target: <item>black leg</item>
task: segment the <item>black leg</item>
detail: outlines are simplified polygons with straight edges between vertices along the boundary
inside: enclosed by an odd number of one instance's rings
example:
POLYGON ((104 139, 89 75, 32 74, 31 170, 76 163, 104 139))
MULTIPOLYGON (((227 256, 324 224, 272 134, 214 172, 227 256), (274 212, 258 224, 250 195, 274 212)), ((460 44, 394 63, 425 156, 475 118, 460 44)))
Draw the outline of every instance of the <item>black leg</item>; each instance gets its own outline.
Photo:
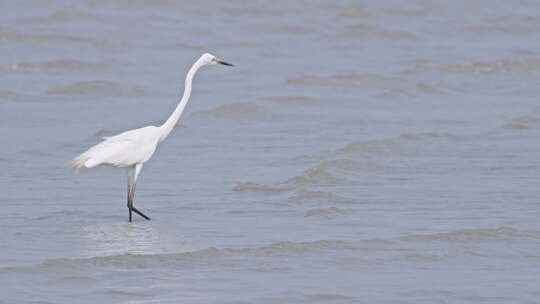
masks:
POLYGON ((132 207, 132 209, 135 213, 139 214, 139 215, 147 220, 150 220, 150 218, 134 207, 132 207))
POLYGON ((129 222, 133 221, 132 220, 132 205, 131 194, 129 190, 129 187, 128 190, 128 199, 127 206, 129 213, 129 222))
POLYGON ((133 221, 132 220, 132 211, 136 213, 142 217, 147 220, 151 219, 133 206, 133 201, 135 192, 137 175, 142 165, 137 165, 137 166, 134 172, 133 169, 134 168, 128 169, 128 186, 127 205, 129 212, 129 222, 133 221))
POLYGON ((134 188, 133 177, 128 175, 128 184, 127 203, 127 207, 129 211, 129 222, 132 222, 132 218, 133 200, 134 188))

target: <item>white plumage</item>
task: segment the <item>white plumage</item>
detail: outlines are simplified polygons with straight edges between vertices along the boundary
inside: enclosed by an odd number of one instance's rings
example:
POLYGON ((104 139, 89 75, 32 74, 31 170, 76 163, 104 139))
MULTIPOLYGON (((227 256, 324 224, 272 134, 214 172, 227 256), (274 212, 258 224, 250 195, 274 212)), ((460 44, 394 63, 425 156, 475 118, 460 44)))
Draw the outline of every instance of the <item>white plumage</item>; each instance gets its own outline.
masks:
POLYGON ((161 134, 160 127, 150 126, 141 128, 130 130, 111 137, 105 137, 103 141, 89 149, 73 159, 70 163, 73 168, 77 171, 82 167, 91 168, 101 164, 106 164, 114 167, 121 168, 131 167, 136 164, 145 162, 150 159, 158 145, 161 134))
POLYGON ((177 123, 187 104, 191 93, 192 81, 195 74, 202 66, 213 64, 219 64, 232 66, 231 64, 221 61, 211 54, 205 53, 195 62, 187 74, 185 82, 185 88, 183 96, 181 100, 173 112, 163 125, 158 127, 154 126, 150 126, 126 131, 117 135, 110 137, 105 137, 102 142, 90 148, 67 163, 77 171, 82 168, 91 168, 102 164, 112 166, 118 168, 127 168, 128 174, 128 199, 129 221, 132 220, 132 210, 146 219, 150 219, 133 206, 133 200, 136 182, 140 171, 144 163, 151 158, 160 142, 162 142, 170 133, 177 123))

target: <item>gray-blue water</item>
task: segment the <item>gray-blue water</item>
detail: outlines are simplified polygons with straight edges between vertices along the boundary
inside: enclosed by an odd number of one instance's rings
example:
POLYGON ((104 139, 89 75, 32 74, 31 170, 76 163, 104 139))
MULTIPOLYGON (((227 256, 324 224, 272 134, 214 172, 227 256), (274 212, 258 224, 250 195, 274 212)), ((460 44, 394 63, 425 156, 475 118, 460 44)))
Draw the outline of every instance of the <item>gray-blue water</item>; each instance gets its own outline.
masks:
POLYGON ((0 303, 522 303, 538 303, 540 258, 540 1, 249 1, 7 0, 0 3, 0 303), (107 136, 132 128, 159 124, 170 114, 182 94, 184 75, 193 62, 207 50, 237 67, 206 67, 196 76, 192 98, 179 125, 141 172, 134 204, 153 219, 127 222, 125 172, 107 167, 84 170, 74 177, 63 163, 107 136))

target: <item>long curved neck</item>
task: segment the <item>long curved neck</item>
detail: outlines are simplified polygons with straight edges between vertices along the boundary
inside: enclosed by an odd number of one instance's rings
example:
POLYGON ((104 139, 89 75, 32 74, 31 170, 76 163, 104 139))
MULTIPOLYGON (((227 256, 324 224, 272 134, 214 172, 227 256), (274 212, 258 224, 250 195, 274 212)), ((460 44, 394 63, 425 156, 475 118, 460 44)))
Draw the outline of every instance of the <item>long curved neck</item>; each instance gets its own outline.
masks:
POLYGON ((177 106, 173 112, 165 122, 160 126, 161 132, 160 142, 164 140, 170 133, 174 128, 178 122, 189 100, 191 94, 192 88, 192 81, 195 74, 199 69, 202 65, 199 61, 195 62, 188 72, 185 81, 185 87, 184 92, 182 98, 177 106))

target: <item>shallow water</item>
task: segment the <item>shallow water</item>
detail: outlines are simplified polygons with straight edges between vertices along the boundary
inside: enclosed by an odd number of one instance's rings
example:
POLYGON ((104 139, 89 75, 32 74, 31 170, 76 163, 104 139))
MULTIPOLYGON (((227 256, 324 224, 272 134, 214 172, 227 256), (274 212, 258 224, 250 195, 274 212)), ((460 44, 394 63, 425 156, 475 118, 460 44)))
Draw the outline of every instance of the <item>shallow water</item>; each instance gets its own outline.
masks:
POLYGON ((533 1, 338 1, 199 1, 192 3, 168 0, 151 1, 103 0, 53 1, 23 0, 0 3, 0 136, 5 140, 0 151, 0 199, 3 208, 0 233, 0 303, 361 303, 536 303, 540 295, 537 266, 540 262, 539 188, 540 108, 538 101, 540 69, 540 3, 533 1), (181 94, 184 75, 194 60, 205 50, 237 65, 233 68, 207 67, 197 75, 191 102, 179 126, 143 168, 134 203, 153 219, 127 222, 125 172, 98 167, 73 176, 63 164, 105 136, 149 124, 159 124, 170 114, 181 94))

